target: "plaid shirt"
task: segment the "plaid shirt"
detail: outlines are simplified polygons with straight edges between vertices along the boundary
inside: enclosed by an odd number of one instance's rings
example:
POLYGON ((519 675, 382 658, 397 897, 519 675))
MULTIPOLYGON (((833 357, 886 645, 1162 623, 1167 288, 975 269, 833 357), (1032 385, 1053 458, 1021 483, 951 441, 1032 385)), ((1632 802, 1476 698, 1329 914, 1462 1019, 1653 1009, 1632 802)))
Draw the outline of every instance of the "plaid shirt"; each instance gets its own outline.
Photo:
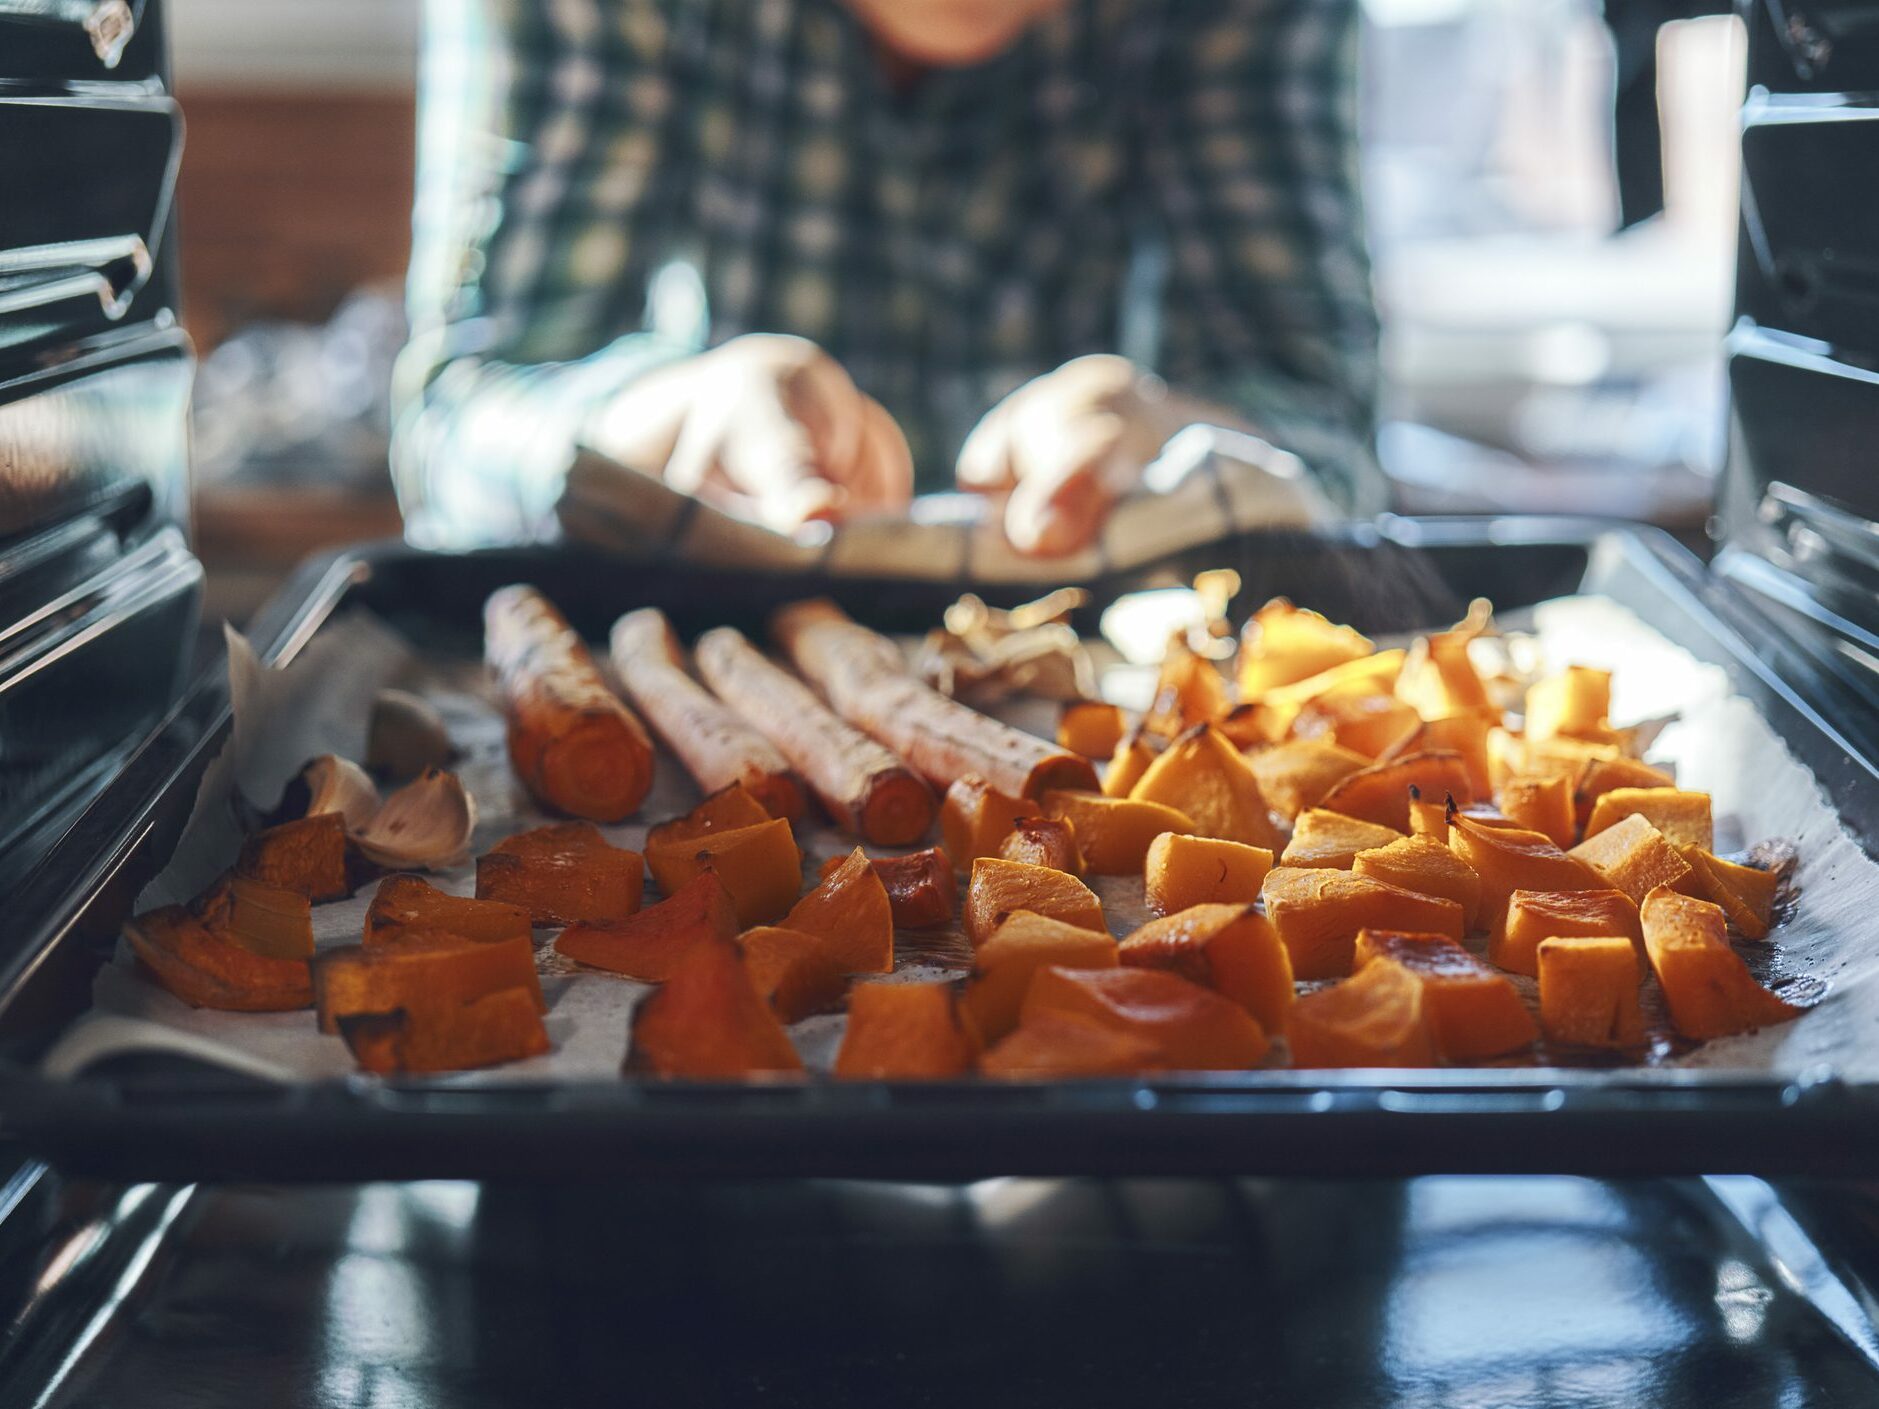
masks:
POLYGON ((460 544, 538 533, 547 523, 583 424, 615 390, 651 367, 751 331, 798 333, 828 350, 907 430, 922 490, 946 486, 963 436, 1000 395, 1084 352, 1122 351, 1182 390, 1227 406, 1306 461, 1347 508, 1380 508, 1381 480, 1371 458, 1376 334, 1354 165, 1354 0, 1077 0, 976 68, 934 71, 904 94, 887 82, 863 29, 838 0, 431 0, 422 75, 419 181, 409 299, 413 336, 399 366, 395 465, 401 496, 420 541, 460 544))

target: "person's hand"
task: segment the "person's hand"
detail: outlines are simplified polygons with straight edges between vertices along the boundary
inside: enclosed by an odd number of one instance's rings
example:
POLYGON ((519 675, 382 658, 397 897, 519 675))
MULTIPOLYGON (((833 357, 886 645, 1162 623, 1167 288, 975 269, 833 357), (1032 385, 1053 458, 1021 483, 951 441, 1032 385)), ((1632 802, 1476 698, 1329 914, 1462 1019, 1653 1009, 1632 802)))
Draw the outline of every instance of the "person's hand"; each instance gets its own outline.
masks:
POLYGON ((675 488, 782 532, 790 532, 807 522, 904 509, 911 496, 912 466, 906 438, 883 406, 859 390, 841 366, 808 340, 754 333, 649 373, 620 392, 588 425, 585 438, 592 447, 675 488))
POLYGON ((958 459, 955 476, 961 489, 1004 496, 1003 523, 1007 539, 1021 552, 1050 557, 1073 552, 1093 542, 1113 502, 1134 484, 1179 425, 1161 381, 1119 355, 1082 356, 1018 388, 988 412, 966 440, 958 459))

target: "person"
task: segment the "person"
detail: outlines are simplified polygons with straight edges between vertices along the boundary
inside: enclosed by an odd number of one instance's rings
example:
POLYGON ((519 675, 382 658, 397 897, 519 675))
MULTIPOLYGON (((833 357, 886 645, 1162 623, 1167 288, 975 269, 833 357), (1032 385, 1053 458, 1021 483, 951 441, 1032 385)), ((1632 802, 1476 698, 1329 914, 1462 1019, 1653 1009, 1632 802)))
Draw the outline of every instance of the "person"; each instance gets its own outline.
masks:
POLYGON ((1355 0, 430 0, 421 78, 419 173, 409 291, 410 341, 398 364, 393 468, 414 540, 456 546, 542 533, 578 445, 776 528, 905 509, 910 492, 953 486, 995 496, 1009 541, 1024 553, 1059 554, 1083 545, 1175 429, 1201 419, 1245 427, 1301 457, 1342 510, 1365 515, 1383 506, 1372 450, 1377 341, 1354 158, 1355 0))

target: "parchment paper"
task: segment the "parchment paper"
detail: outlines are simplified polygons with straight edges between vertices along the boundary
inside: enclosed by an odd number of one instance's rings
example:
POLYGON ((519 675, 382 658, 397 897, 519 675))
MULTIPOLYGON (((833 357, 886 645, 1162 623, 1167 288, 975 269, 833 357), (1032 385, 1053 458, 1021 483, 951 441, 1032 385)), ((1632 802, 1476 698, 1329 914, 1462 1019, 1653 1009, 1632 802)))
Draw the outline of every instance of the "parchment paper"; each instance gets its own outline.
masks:
MULTIPOLYGON (((1603 666, 1615 671, 1613 716, 1619 723, 1678 712, 1651 751, 1651 760, 1673 766, 1682 784, 1713 794, 1721 850, 1769 838, 1789 838, 1798 850, 1798 906, 1765 945, 1738 945, 1758 974, 1813 1010, 1796 1022, 1740 1038, 1710 1043, 1670 1063, 1792 1074, 1826 1063, 1851 1078, 1879 1079, 1879 868, 1841 828, 1823 792, 1751 705, 1730 693, 1726 675, 1665 640, 1626 609, 1604 598, 1573 597, 1542 604, 1532 618, 1545 661, 1603 666)), ((285 673, 262 668, 243 642, 230 652, 238 726, 229 756, 216 762, 172 865, 140 899, 139 909, 191 896, 232 860, 240 842, 229 793, 237 784, 251 800, 267 806, 305 759, 327 750, 359 756, 371 694, 391 683, 421 693, 442 711, 462 756, 455 766, 479 806, 474 851, 546 820, 514 781, 503 749, 501 720, 474 661, 426 660, 376 619, 355 613, 327 627, 285 673)), ((311 1013, 231 1014, 191 1009, 136 973, 123 945, 94 985, 94 1009, 58 1042, 44 1064, 56 1076, 126 1050, 182 1050, 237 1070, 289 1081, 344 1076, 355 1068, 341 1040, 317 1033, 311 1013)), ((553 1051, 543 1058, 435 1079, 458 1084, 616 1076, 626 1052, 631 1011, 649 987, 562 961, 546 928, 535 933, 553 1051)), ((963 973, 970 949, 957 927, 942 931, 902 931, 897 937, 897 979, 926 979, 963 973)), ((699 794, 677 763, 662 755, 657 780, 638 820, 602 829, 613 843, 639 850, 649 824, 688 810, 699 794)), ((351 899, 314 908, 316 943, 321 947, 357 942, 374 885, 351 899)), ((1093 878, 1114 933, 1123 935, 1147 919, 1140 878, 1093 878)), ((797 1024, 791 1034, 811 1069, 827 1069, 840 1040, 843 1018, 829 1015, 797 1024)), ((799 828, 807 879, 853 843, 826 826, 799 828)), ((1126 704, 1142 689, 1141 672, 1118 666, 1105 673, 1105 691, 1126 704)), ((1054 708, 1032 701, 1005 712, 1014 722, 1047 732, 1054 708)), ((444 890, 473 894, 472 862, 430 878, 444 890)))

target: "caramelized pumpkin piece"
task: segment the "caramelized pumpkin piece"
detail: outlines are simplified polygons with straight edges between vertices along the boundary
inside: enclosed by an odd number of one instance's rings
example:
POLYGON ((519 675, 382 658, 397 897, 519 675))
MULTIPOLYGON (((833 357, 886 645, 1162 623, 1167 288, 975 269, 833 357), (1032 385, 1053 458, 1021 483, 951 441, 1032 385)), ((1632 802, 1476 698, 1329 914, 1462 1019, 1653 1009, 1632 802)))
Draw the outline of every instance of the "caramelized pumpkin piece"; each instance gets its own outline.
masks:
POLYGON ((632 1023, 631 1046, 625 1070, 668 1078, 727 1080, 765 1073, 799 1073, 803 1065, 777 1018, 753 984, 737 947, 732 941, 711 939, 690 947, 662 986, 638 1005, 632 1023))
POLYGON ((1622 891, 1641 904, 1644 897, 1660 884, 1679 889, 1696 888, 1692 870, 1674 846, 1642 815, 1632 814, 1574 847, 1569 854, 1594 869, 1609 886, 1622 891))
POLYGON ((1196 825, 1184 814, 1172 807, 1136 798, 1111 798, 1095 792, 1049 791, 1042 798, 1047 815, 1070 822, 1087 871, 1097 875, 1123 875, 1141 872, 1149 846, 1163 832, 1192 833, 1196 825))
POLYGON ((1254 906, 1202 904, 1145 924, 1124 939, 1118 949, 1122 966, 1167 971, 1218 993, 1245 1008, 1267 1034, 1283 1034, 1293 999, 1293 977, 1289 954, 1270 922, 1254 906))
POLYGON ((1670 788, 1613 788, 1595 799, 1584 833, 1588 839, 1607 830, 1632 815, 1645 817, 1668 841, 1677 846, 1695 846, 1707 851, 1713 847, 1713 823, 1711 797, 1708 793, 1670 788))
POLYGON ((123 935, 143 968, 174 996, 193 1007, 230 1011, 288 1011, 307 1007, 314 999, 307 960, 261 956, 211 932, 184 906, 168 906, 137 917, 126 924, 123 935))
POLYGON ((1289 1036, 1293 1067, 1305 1068, 1429 1067, 1435 1065, 1436 1052, 1426 1013, 1424 984, 1398 964, 1370 964, 1357 974, 1325 989, 1301 996, 1294 1005, 1289 1036))
POLYGON ((1154 760, 1129 794, 1132 799, 1158 803, 1186 815, 1196 833, 1276 850, 1280 842, 1266 801, 1249 763, 1218 729, 1204 724, 1185 732, 1154 760))
POLYGON ((1295 737, 1321 739, 1375 760, 1415 731, 1421 722, 1413 707, 1389 694, 1334 695, 1306 703, 1291 722, 1295 737))
POLYGON ((315 903, 347 897, 353 890, 347 873, 344 819, 340 813, 332 812, 306 817, 263 830, 247 838, 234 869, 234 874, 274 888, 297 892, 315 903))
POLYGON ((1377 762, 1389 762, 1419 754, 1451 752, 1459 756, 1473 797, 1487 797, 1492 789, 1487 740, 1490 724, 1482 714, 1459 714, 1423 721, 1379 756, 1377 762))
POLYGON ((1272 809, 1288 819, 1315 805, 1342 779, 1370 765, 1369 757, 1329 741, 1314 739, 1292 739, 1250 755, 1249 761, 1260 789, 1272 809))
POLYGON ((977 1045, 959 1016, 951 983, 873 983, 857 984, 850 996, 847 1026, 832 1072, 839 1079, 933 1080, 961 1077, 972 1070, 978 1055, 977 1045))
POLYGON ((1394 929, 1441 934, 1459 940, 1463 934, 1463 914, 1461 904, 1337 870, 1279 868, 1267 875, 1263 890, 1265 910, 1289 953, 1295 978, 1306 980, 1340 977, 1351 972, 1356 934, 1365 928, 1394 929))
POLYGON ((1575 842, 1576 830, 1570 779, 1563 773, 1543 777, 1522 776, 1510 779, 1500 789, 1498 800, 1502 812, 1514 824, 1524 829, 1541 833, 1562 849, 1571 847, 1575 842))
POLYGON ((1023 909, 1090 930, 1107 934, 1100 900, 1082 881, 1059 870, 982 857, 973 863, 964 909, 965 928, 974 947, 984 944, 1005 917, 1023 909))
POLYGON ((1446 799, 1430 801, 1418 788, 1412 787, 1410 791, 1409 834, 1415 837, 1426 837, 1446 847, 1449 843, 1446 799))
POLYGON ((1444 845, 1426 837, 1408 837, 1392 842, 1384 847, 1359 852, 1353 862, 1352 873, 1421 894, 1452 900, 1462 907, 1464 931, 1473 929, 1480 909, 1480 881, 1471 868, 1444 845))
POLYGON ((1140 731, 1134 731, 1120 742, 1103 772, 1100 789, 1107 797, 1127 797, 1156 757, 1156 751, 1143 737, 1140 731))
POLYGON ((988 1077, 1012 1080, 1047 1080, 1128 1076, 1149 1068, 1157 1049, 1154 1040, 1077 1013, 1048 1010, 1038 1013, 987 1051, 981 1060, 980 1071, 988 1077))
POLYGON ((707 833, 695 838, 647 849, 647 864, 664 894, 671 895, 705 871, 715 872, 731 897, 741 926, 776 921, 796 900, 802 885, 801 858, 788 822, 781 818, 746 827, 707 833))
POLYGON ((1478 714, 1497 721, 1501 714, 1489 701, 1484 684, 1469 658, 1468 643, 1477 632, 1459 629, 1419 638, 1413 643, 1396 683, 1396 694, 1411 704, 1424 719, 1439 719, 1461 714, 1478 714))
POLYGON ((436 1072, 475 1069, 541 1055, 551 1048, 536 996, 518 987, 497 990, 455 1005, 420 999, 389 1012, 352 1012, 338 1019, 338 1031, 362 1069, 380 1074, 436 1072))
POLYGON ((972 774, 952 782, 943 799, 940 821, 943 847, 956 869, 968 869, 979 857, 996 856, 1005 837, 1013 830, 1019 818, 1042 815, 1039 805, 1032 799, 1010 797, 996 791, 984 779, 972 774))
POLYGON ((640 854, 609 845, 591 822, 570 822, 545 826, 507 838, 476 861, 476 898, 515 904, 528 911, 534 924, 545 925, 621 919, 635 912, 641 903, 644 864, 640 854))
POLYGON ((1350 869, 1361 852, 1385 847, 1402 838, 1402 833, 1384 826, 1320 809, 1312 809, 1300 815, 1280 858, 1280 865, 1299 868, 1350 869))
POLYGON ((518 938, 489 942, 469 941, 442 934, 413 934, 392 942, 371 947, 347 946, 320 951, 312 962, 313 989, 320 1031, 338 1032, 338 1020, 348 1015, 412 1010, 430 1003, 452 1009, 500 989, 519 988, 530 993, 539 1011, 544 1005, 531 942, 518 938))
POLYGON ((307 960, 314 951, 310 900, 299 892, 272 887, 240 876, 228 875, 220 879, 211 889, 191 904, 190 909, 209 931, 255 954, 274 959, 307 960))
POLYGON ((1108 758, 1113 755, 1127 732, 1127 717, 1118 706, 1104 702, 1084 700, 1066 704, 1059 719, 1057 737, 1058 746, 1091 758, 1108 758))
MULTIPOLYGON (((1583 833, 1598 799, 1608 792, 1621 788, 1675 788, 1675 778, 1666 771, 1633 759, 1616 756, 1616 750, 1609 750, 1611 756, 1582 759, 1576 765, 1574 792, 1575 818, 1583 833)), ((1591 749, 1591 745, 1581 745, 1582 749, 1591 749)))
POLYGON ((1549 1041, 1560 1044, 1612 1048, 1634 1048, 1644 1042, 1644 1024, 1639 998, 1640 971, 1636 945, 1628 935, 1596 936, 1550 936, 1539 943, 1537 954, 1541 1023, 1549 1041))
POLYGON ((742 829, 772 820, 771 815, 761 802, 740 781, 708 795, 688 813, 653 827, 648 831, 647 846, 649 850, 696 839, 711 833, 742 829))
POLYGON ((1553 891, 1607 889, 1607 883, 1590 866, 1561 850, 1543 834, 1505 826, 1495 826, 1457 811, 1450 811, 1450 845, 1455 854, 1473 869, 1481 882, 1480 924, 1493 936, 1499 934, 1505 923, 1509 899, 1516 890, 1553 891))
POLYGON ((1538 1034, 1532 1017, 1511 982, 1447 936, 1366 930, 1358 935, 1353 963, 1358 972, 1375 963, 1399 964, 1423 986, 1423 1009, 1436 1056, 1444 1062, 1465 1063, 1504 1055, 1532 1045, 1538 1034))
POLYGON ((1534 683, 1526 693, 1524 728, 1528 738, 1546 740, 1558 735, 1583 736, 1607 726, 1610 705, 1611 671, 1576 665, 1534 683))
POLYGON ((1150 846, 1144 865, 1145 898, 1149 908, 1158 915, 1168 915, 1202 903, 1251 903, 1259 898, 1261 884, 1273 865, 1274 855, 1267 849, 1215 838, 1205 838, 1170 832, 1158 836, 1150 846))
POLYGON ((1000 859, 1058 869, 1073 875, 1083 875, 1086 868, 1077 839, 1075 825, 1067 816, 1020 819, 1012 833, 1005 838, 997 853, 1000 859))
POLYGON ((1787 1021, 1804 1011, 1778 998, 1756 981, 1726 940, 1726 921, 1720 908, 1661 886, 1648 893, 1640 910, 1646 949, 1677 1032, 1688 1039, 1701 1040, 1732 1035, 1787 1021))
POLYGON ((577 924, 564 929, 554 942, 555 951, 575 961, 649 983, 664 982, 685 952, 704 939, 731 939, 739 929, 734 903, 716 873, 704 872, 666 898, 626 918, 613 921, 577 924))
POLYGON ((500 901, 462 897, 448 894, 415 875, 397 874, 382 881, 368 909, 364 924, 363 941, 369 946, 390 942, 413 932, 438 932, 480 942, 517 938, 530 939, 533 919, 524 907, 500 901))
POLYGON ((1517 890, 1510 896, 1504 928, 1490 938, 1489 960, 1508 972, 1537 975, 1537 948, 1548 937, 1625 935, 1642 951, 1642 931, 1636 903, 1619 890, 1597 889, 1567 892, 1517 890))
POLYGON ((1229 703, 1227 682, 1213 662, 1192 650, 1181 637, 1176 637, 1170 644, 1159 671, 1151 707, 1144 721, 1146 729, 1162 735, 1171 735, 1210 720, 1225 711, 1229 703))
POLYGON ((1473 798, 1465 764, 1458 753, 1441 750, 1409 755, 1372 765, 1344 778, 1321 799, 1322 809, 1389 827, 1399 834, 1407 831, 1409 822, 1410 787, 1415 787, 1423 797, 1452 796, 1461 805, 1473 798))
POLYGON ((894 926, 891 906, 885 886, 863 851, 857 847, 818 887, 796 903, 782 922, 783 927, 812 934, 827 942, 849 973, 884 973, 892 971, 894 954, 894 926))
POLYGON ((838 1010, 849 987, 849 971, 840 946, 828 943, 823 937, 779 926, 759 926, 746 931, 738 939, 746 969, 755 989, 783 1023, 794 1023, 815 1014, 838 1010))
POLYGON ((1766 938, 1771 926, 1773 904, 1779 881, 1773 873, 1729 862, 1700 847, 1686 844, 1678 847, 1679 853, 1691 868, 1696 889, 1701 891, 1701 896, 1722 908, 1729 923, 1744 938, 1758 940, 1766 938))
POLYGON ((1020 1010, 1020 1031, 1045 1012, 1068 1013, 1090 1018, 1150 1041, 1154 1046, 1148 1068, 1187 1071, 1247 1069, 1263 1060, 1270 1045, 1258 1022, 1236 1003, 1167 972, 1142 968, 1081 970, 1047 967, 1034 974, 1020 1010))
POLYGON ((1243 628, 1235 667, 1242 693, 1251 699, 1274 687, 1294 684, 1346 663, 1371 655, 1373 643, 1352 628, 1332 622, 1317 612, 1296 607, 1284 598, 1275 598, 1250 616, 1243 628))
POLYGON ((997 1041, 1017 1025, 1022 1001, 1034 972, 1052 966, 1074 969, 1113 968, 1118 964, 1117 943, 1107 934, 1021 909, 1008 915, 974 952, 974 977, 969 983, 961 1003, 982 1043, 997 1041))
MULTIPOLYGON (((930 848, 896 857, 873 858, 870 863, 888 895, 894 925, 899 928, 919 929, 936 927, 951 922, 957 911, 957 882, 950 861, 940 848, 930 848)), ((825 863, 820 877, 825 881, 847 858, 836 857, 825 863)))

